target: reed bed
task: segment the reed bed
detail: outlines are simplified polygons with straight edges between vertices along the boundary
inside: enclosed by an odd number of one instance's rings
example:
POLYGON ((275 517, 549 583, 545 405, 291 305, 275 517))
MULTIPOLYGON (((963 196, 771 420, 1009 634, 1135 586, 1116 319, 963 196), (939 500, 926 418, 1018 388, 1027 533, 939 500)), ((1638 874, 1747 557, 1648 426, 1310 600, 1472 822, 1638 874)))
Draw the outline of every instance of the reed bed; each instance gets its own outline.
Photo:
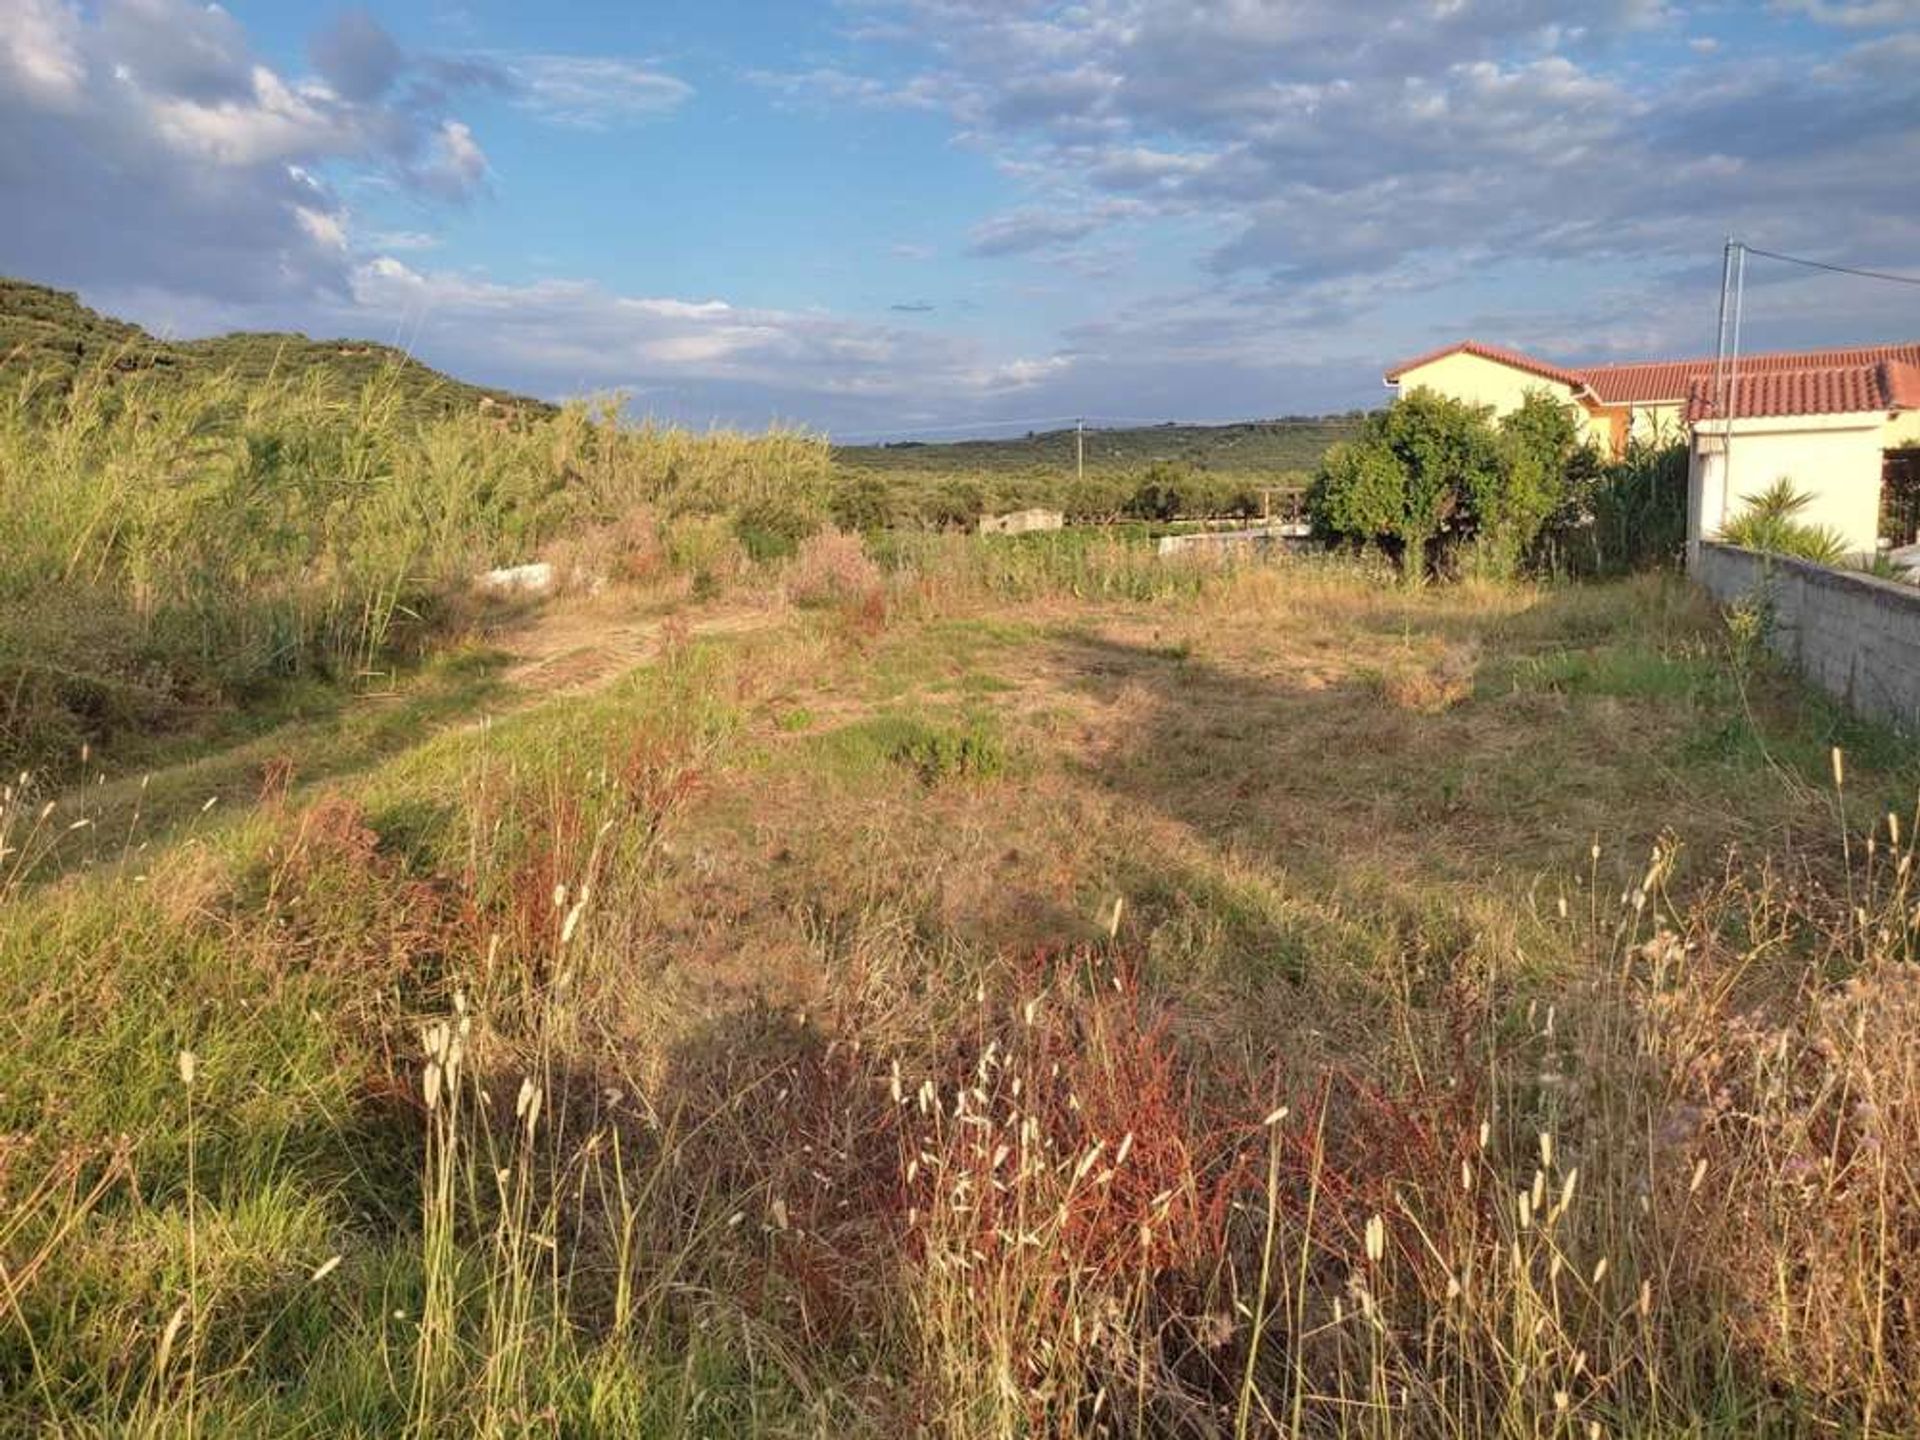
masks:
POLYGON ((0 549, 9 559, 0 583, 0 763, 69 764, 80 746, 244 701, 275 681, 310 673, 350 684, 387 676, 461 623, 477 572, 563 550, 562 562, 592 561, 598 584, 635 551, 694 552, 693 569, 744 543, 784 549, 823 521, 830 475, 825 441, 799 432, 701 433, 620 421, 615 406, 572 405, 549 417, 507 419, 494 410, 424 419, 407 411, 397 383, 377 381, 351 397, 321 383, 219 376, 162 382, 106 367, 87 372, 51 400, 28 381, 0 397, 0 549))

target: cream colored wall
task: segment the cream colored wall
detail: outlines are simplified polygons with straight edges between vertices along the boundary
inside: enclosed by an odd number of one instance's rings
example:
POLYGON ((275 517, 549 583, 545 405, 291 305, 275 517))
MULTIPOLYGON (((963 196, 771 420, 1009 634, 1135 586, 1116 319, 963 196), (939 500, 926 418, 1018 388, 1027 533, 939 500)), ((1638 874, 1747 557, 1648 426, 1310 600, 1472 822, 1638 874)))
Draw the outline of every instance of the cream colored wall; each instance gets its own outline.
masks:
POLYGON ((1684 405, 1674 404, 1637 405, 1632 407, 1629 429, 1630 438, 1642 440, 1664 440, 1670 443, 1685 439, 1686 431, 1683 415, 1684 405))
POLYGON ((1718 452, 1723 439, 1717 431, 1696 435, 1690 474, 1689 539, 1715 538, 1726 521, 1744 508, 1746 500, 1784 476, 1812 501, 1797 519, 1838 531, 1851 551, 1870 552, 1877 546, 1884 423, 1874 417, 1842 416, 1834 417, 1800 417, 1736 422, 1728 439, 1724 466, 1718 452))
POLYGON ((1887 422, 1883 435, 1882 442, 1884 448, 1894 448, 1904 446, 1920 445, 1920 410, 1899 412, 1887 422))
POLYGON ((1456 352, 1403 373, 1398 384, 1402 395, 1422 387, 1464 403, 1491 408, 1496 418, 1520 408, 1529 392, 1543 392, 1559 403, 1575 407, 1585 437, 1605 451, 1612 446, 1612 423, 1606 414, 1592 414, 1577 404, 1572 387, 1514 367, 1465 352, 1456 352))
POLYGON ((1421 387, 1466 403, 1491 407, 1497 417, 1519 408, 1530 390, 1544 391, 1557 401, 1572 403, 1573 393, 1569 386, 1470 353, 1457 352, 1403 373, 1398 384, 1403 395, 1421 387))

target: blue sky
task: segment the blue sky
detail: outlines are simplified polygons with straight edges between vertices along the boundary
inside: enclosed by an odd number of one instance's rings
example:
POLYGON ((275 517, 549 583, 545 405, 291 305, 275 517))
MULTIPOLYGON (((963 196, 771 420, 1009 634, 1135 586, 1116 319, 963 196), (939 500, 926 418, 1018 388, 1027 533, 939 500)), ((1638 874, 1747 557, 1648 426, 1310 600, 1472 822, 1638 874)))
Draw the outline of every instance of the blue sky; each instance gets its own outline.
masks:
MULTIPOLYGON (((1070 416, 1211 419, 1319 411, 1377 402, 1385 362, 1468 333, 1580 361, 1710 348, 1721 237, 1895 271, 1920 268, 1920 0, 1590 0, 1577 8, 1544 0, 867 0, 646 4, 406 3, 371 6, 171 0, 0 0, 0 271, 76 289, 91 303, 176 334, 280 326, 404 341, 454 373, 551 395, 622 389, 636 413, 704 425, 800 421, 846 436, 957 431, 1070 416)), ((1754 263, 1748 320, 1756 345, 1920 337, 1920 293, 1754 263)))

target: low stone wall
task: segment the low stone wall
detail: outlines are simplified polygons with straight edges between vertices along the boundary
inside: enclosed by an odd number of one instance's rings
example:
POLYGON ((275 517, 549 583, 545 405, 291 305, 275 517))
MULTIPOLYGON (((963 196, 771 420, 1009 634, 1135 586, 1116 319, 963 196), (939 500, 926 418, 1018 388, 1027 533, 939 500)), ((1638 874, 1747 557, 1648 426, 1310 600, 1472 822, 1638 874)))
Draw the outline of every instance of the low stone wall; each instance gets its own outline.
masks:
POLYGON ((1771 605, 1770 646, 1808 679, 1844 701, 1858 713, 1888 722, 1909 733, 1920 732, 1920 587, 1786 557, 1758 553, 1715 542, 1700 543, 1693 576, 1717 600, 1728 605, 1752 596, 1771 605))

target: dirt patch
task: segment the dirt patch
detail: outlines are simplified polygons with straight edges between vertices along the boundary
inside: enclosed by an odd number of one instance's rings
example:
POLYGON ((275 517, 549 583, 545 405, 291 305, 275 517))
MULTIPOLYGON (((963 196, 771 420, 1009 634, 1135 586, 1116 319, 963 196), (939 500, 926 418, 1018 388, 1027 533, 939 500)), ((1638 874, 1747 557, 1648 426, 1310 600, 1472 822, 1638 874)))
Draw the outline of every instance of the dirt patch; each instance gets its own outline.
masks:
POLYGON ((657 657, 669 638, 700 639, 733 636, 771 628, 783 619, 782 610, 769 606, 732 605, 705 612, 693 611, 635 614, 631 609, 600 602, 589 605, 560 606, 538 613, 526 628, 502 639, 506 647, 516 658, 505 674, 509 684, 522 689, 537 688, 542 696, 591 690, 657 657))

